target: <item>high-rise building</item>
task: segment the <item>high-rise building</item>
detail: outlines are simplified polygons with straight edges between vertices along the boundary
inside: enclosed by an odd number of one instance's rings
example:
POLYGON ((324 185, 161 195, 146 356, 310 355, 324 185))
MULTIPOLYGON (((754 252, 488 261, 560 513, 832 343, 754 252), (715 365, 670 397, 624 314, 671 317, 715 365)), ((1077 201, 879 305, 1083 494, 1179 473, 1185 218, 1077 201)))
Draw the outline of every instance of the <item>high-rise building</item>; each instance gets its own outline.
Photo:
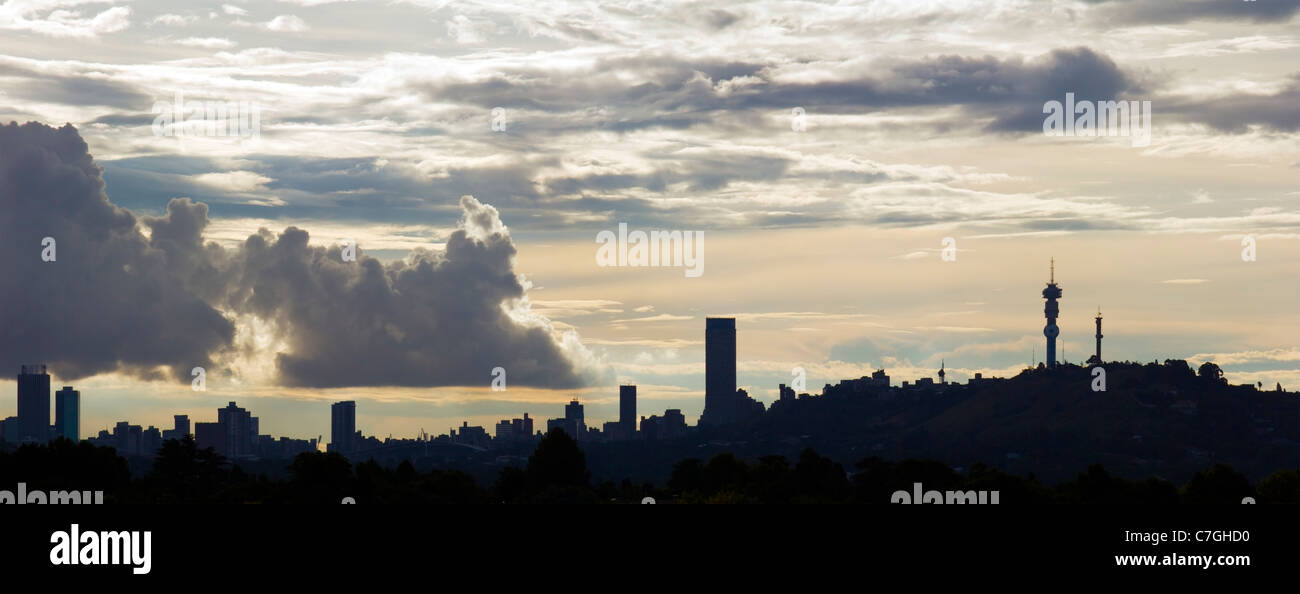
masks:
POLYGON ((565 420, 569 422, 576 433, 571 436, 578 440, 579 435, 586 433, 584 406, 575 399, 565 406, 565 420))
POLYGON ((1056 340, 1059 335, 1059 329, 1056 323, 1059 312, 1058 300, 1062 295, 1062 291, 1054 281, 1054 257, 1051 262, 1051 275, 1048 285, 1042 292, 1042 296, 1046 301, 1044 310, 1047 323, 1043 331, 1047 341, 1046 348, 1046 362, 1047 368, 1052 369, 1056 367, 1056 340))
POLYGON ((222 425, 222 430, 225 434, 226 450, 223 454, 228 458, 233 459, 245 456, 252 455, 255 443, 254 420, 250 413, 246 409, 237 406, 232 400, 227 407, 218 409, 218 424, 222 425))
POLYGON ((71 386, 66 386, 55 394, 55 431, 56 437, 63 437, 74 442, 79 441, 79 391, 74 390, 71 386))
POLYGON ((335 403, 331 407, 331 441, 328 450, 347 454, 354 451, 355 421, 355 415, 356 405, 355 401, 344 401, 335 403))
POLYGON ((637 422, 636 411, 636 385, 624 385, 619 387, 620 393, 619 421, 622 427, 622 438, 630 438, 635 435, 637 422))
POLYGON ((706 380, 705 409, 701 418, 701 423, 711 425, 726 425, 735 421, 736 379, 736 331, 734 318, 706 318, 706 380))
POLYGON ((18 392, 17 396, 18 438, 8 440, 14 443, 29 441, 44 443, 49 440, 50 426, 50 377, 46 371, 46 366, 42 364, 22 365, 17 380, 18 392))

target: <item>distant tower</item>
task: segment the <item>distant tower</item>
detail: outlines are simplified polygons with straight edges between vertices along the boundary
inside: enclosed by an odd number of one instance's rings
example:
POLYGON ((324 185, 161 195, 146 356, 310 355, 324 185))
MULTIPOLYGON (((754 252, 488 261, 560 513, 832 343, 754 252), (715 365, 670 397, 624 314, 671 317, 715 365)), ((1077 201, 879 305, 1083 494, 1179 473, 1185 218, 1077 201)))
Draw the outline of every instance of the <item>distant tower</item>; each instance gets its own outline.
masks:
POLYGON ((700 422, 705 425, 718 426, 730 425, 734 422, 736 410, 736 333, 735 318, 722 318, 708 317, 706 323, 705 356, 706 360, 705 379, 705 406, 700 422))
POLYGON ((636 394, 637 390, 635 385, 622 385, 619 389, 620 396, 619 417, 619 422, 626 438, 630 438, 635 436, 637 423, 636 412, 636 394))
POLYGON ((1044 311, 1047 323, 1043 331, 1047 340, 1046 347, 1046 364, 1048 369, 1056 368, 1056 339, 1059 334, 1059 329, 1056 322, 1059 312, 1057 300, 1062 296, 1062 291, 1054 281, 1054 257, 1051 261, 1050 279, 1046 288, 1042 291, 1042 295, 1046 302, 1044 311))
POLYGON ((1096 341, 1095 364, 1100 365, 1102 362, 1101 353, 1102 337, 1103 339, 1102 328, 1102 317, 1099 306, 1097 314, 1095 319, 1096 329, 1095 337, 1096 341))
POLYGON ((70 386, 65 386, 62 390, 56 391, 55 410, 56 414, 55 423, 55 436, 66 438, 74 442, 79 441, 79 391, 75 390, 70 386))
POLYGON ((50 426, 50 377, 44 364, 20 365, 20 372, 17 378, 17 412, 18 434, 12 438, 6 437, 9 442, 16 443, 30 441, 43 444, 49 442, 50 426))
POLYGON ((944 362, 941 358, 941 368, 938 372, 938 374, 941 384, 946 384, 945 378, 946 374, 944 368, 944 362))

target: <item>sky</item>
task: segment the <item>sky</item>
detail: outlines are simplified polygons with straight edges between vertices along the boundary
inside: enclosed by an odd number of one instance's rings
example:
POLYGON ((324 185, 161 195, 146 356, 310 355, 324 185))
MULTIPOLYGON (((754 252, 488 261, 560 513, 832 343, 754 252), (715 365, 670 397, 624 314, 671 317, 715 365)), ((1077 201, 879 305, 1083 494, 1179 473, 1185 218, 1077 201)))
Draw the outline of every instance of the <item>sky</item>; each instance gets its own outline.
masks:
MULTIPOLYGON (((523 416, 557 418, 571 397, 584 401, 589 426, 616 419, 618 384, 637 384, 641 416, 679 407, 692 424, 703 410, 704 317, 737 317, 738 384, 766 403, 802 369, 808 392, 882 368, 898 383, 924 377, 1010 376, 1044 356, 1042 291, 1052 258, 1061 289, 1060 356, 1078 363, 1092 353, 1094 316, 1103 314, 1104 360, 1217 362, 1233 382, 1300 388, 1297 293, 1300 283, 1300 0, 1195 0, 758 2, 158 1, 5 0, 0 6, 0 238, 4 251, 0 367, 47 362, 55 385, 81 389, 85 436, 123 420, 167 428, 174 413, 209 422, 231 400, 259 415, 263 434, 329 438, 329 402, 357 399, 357 426, 367 434, 400 437, 523 416), (1148 134, 1055 135, 1045 132, 1049 102, 1149 102, 1148 134), (629 232, 677 231, 694 238, 695 267, 609 265, 598 252, 623 224, 629 232), (492 390, 496 367, 504 369, 505 390, 492 390), (204 391, 193 390, 195 367, 203 367, 204 391)), ((14 399, 0 399, 0 417, 15 414, 14 399)))

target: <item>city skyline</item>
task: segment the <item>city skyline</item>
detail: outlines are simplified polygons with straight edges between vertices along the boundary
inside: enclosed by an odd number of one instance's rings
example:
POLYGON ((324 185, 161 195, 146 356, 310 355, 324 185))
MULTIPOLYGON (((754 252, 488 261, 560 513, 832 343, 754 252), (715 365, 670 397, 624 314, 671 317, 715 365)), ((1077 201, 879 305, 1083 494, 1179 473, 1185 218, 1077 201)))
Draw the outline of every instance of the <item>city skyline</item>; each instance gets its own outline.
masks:
MULTIPOLYGON (((636 384, 618 385, 617 417, 609 421, 586 424, 584 406, 576 396, 564 405, 564 416, 546 420, 543 429, 533 430, 533 420, 525 410, 522 417, 497 421, 494 432, 487 431, 493 424, 471 425, 469 419, 441 434, 426 432, 423 428, 413 437, 417 442, 436 437, 483 447, 490 441, 498 446, 520 439, 534 440, 553 428, 560 428, 577 438, 591 432, 603 441, 622 441, 638 436, 648 419, 655 424, 658 415, 638 415, 636 384)), ((736 317, 710 316, 705 321, 706 347, 706 367, 703 412, 694 425, 720 427, 736 423, 749 391, 736 382, 737 336, 736 317)), ((232 401, 218 411, 217 422, 198 422, 192 435, 201 447, 213 447, 231 459, 247 458, 259 439, 259 419, 232 401)), ((347 453, 377 448, 379 434, 368 434, 356 424, 356 401, 331 402, 329 440, 311 439, 312 448, 347 453), (356 440, 369 440, 372 445, 360 447, 356 440)), ((1055 257, 1049 262, 1049 279, 1041 294, 1045 300, 1044 358, 1025 367, 1051 370, 1070 361, 1054 349, 1059 333, 1056 323, 1063 292, 1056 281, 1055 257)), ((22 365, 17 400, 19 406, 38 407, 42 397, 48 407, 51 379, 44 364, 22 365)), ((68 385, 57 392, 56 423, 48 426, 50 438, 76 433, 80 417, 80 393, 68 385)), ((1102 355, 1101 311, 1099 306, 1094 321, 1095 353, 1077 366, 1104 366, 1102 355)), ((805 389, 795 390, 780 383, 775 399, 758 407, 758 411, 775 402, 818 394, 817 388, 807 389, 805 377, 805 389)), ((175 429, 156 431, 153 450, 169 432, 173 438, 188 434, 189 415, 174 415, 175 429)), ((826 388, 838 383, 882 379, 886 388, 894 386, 883 368, 857 378, 848 377, 826 382, 826 388)), ((124 443, 119 433, 132 426, 138 434, 140 426, 117 420, 111 442, 106 441, 109 432, 100 430, 97 443, 124 443)), ((23 436, 41 422, 40 413, 30 419, 10 418, 23 436)), ((901 388, 937 385, 929 375, 901 381, 901 388)), ((1005 378, 992 374, 973 371, 967 382, 1005 378)), ((948 385, 945 359, 937 371, 938 385, 948 385)), ((681 415, 681 409, 667 408, 666 416, 681 415)), ((411 441, 412 436, 398 435, 397 441, 411 441)), ((681 419, 689 427, 689 415, 681 419)), ((294 442, 305 441, 284 436, 294 442)))
MULTIPOLYGON (((1188 2, 1168 11, 1147 0, 813 3, 773 1, 720 6, 668 2, 633 11, 562 1, 519 7, 476 2, 290 2, 213 7, 148 1, 83 6, 76 17, 41 3, 0 15, 0 66, 9 92, 0 97, 0 202, 11 216, 0 221, 1 274, 21 281, 0 284, 0 371, 42 361, 80 392, 82 432, 122 420, 168 427, 171 413, 201 418, 232 401, 259 412, 265 432, 307 439, 331 430, 324 403, 357 401, 357 425, 386 436, 482 425, 581 399, 591 420, 618 419, 618 385, 637 385, 640 410, 678 409, 693 422, 704 412, 705 319, 734 316, 745 335, 736 352, 736 385, 764 404, 802 368, 809 389, 886 368, 895 377, 1008 375, 1045 356, 1042 290, 1053 256, 1062 287, 1056 347, 1065 360, 1083 361, 1094 351, 1094 311, 1105 308, 1108 359, 1215 361, 1232 383, 1300 385, 1299 313, 1290 296, 1300 289, 1300 214, 1296 206, 1300 91, 1294 3, 1188 2), (206 392, 188 390, 196 366, 205 370, 206 392)), ((0 375, 0 392, 16 389, 9 370, 0 375)))

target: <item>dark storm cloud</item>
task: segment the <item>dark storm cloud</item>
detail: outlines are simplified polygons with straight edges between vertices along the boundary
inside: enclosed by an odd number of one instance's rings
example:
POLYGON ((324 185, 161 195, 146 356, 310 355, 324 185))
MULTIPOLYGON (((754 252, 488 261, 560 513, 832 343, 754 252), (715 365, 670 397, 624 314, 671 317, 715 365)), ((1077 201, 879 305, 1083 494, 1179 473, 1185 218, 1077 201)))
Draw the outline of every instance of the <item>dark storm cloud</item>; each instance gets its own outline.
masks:
MULTIPOLYGON (((599 61, 588 72, 560 75, 546 71, 512 70, 482 81, 414 84, 413 89, 437 100, 450 100, 489 109, 494 106, 554 112, 580 112, 595 105, 611 105, 617 110, 604 125, 613 129, 671 128, 718 123, 710 114, 803 107, 811 113, 860 113, 883 109, 934 106, 963 106, 979 117, 991 118, 993 131, 1041 131, 1043 101, 1062 100, 1068 91, 1080 99, 1102 100, 1145 90, 1137 80, 1123 72, 1111 59, 1088 48, 1060 49, 1034 59, 950 56, 880 63, 871 73, 843 79, 804 83, 774 80, 770 64, 685 59, 666 56, 643 56, 599 61), (645 81, 629 85, 619 74, 625 71, 634 72, 645 81), (729 92, 719 92, 718 83, 744 80, 729 92)), ((588 129, 594 124, 584 118, 580 123, 588 129)))
POLYGON ((508 235, 502 234, 496 210, 467 196, 461 200, 465 225, 450 236, 445 252, 417 251, 409 260, 386 265, 360 254, 355 262, 342 262, 340 249, 307 246, 308 233, 292 226, 277 237, 265 231, 248 239, 242 251, 242 277, 229 298, 232 308, 278 322, 292 347, 278 356, 278 367, 286 384, 312 387, 374 385, 432 386, 485 384, 490 380, 492 367, 503 366, 511 383, 569 389, 584 383, 546 329, 517 325, 500 306, 506 301, 521 298, 525 292, 511 266, 516 249, 508 235))
POLYGON ((235 330, 230 322, 193 292, 172 271, 170 255, 149 244, 139 230, 137 217, 109 202, 99 172, 81 138, 70 125, 56 130, 33 122, 20 126, 14 123, 0 127, 0 239, 7 257, 1 261, 0 322, 6 336, 0 347, 0 367, 13 371, 20 363, 45 361, 53 364, 57 376, 70 380, 116 369, 156 378, 168 366, 174 376, 188 380, 192 366, 210 366, 209 354, 229 343, 235 330), (55 261, 41 260, 44 237, 55 239, 55 261))
POLYGON ((1245 21, 1257 23, 1288 22, 1300 9, 1300 0, 1181 0, 1174 2, 1163 0, 1084 0, 1090 4, 1098 5, 1093 10, 1093 18, 1112 25, 1167 24, 1182 23, 1197 20, 1214 20, 1245 21))
MULTIPOLYGON (((501 307, 525 294, 513 267, 514 245, 493 208, 466 196, 460 200, 464 221, 441 252, 416 251, 406 261, 384 264, 358 250, 356 261, 344 262, 339 247, 309 246, 307 232, 291 226, 278 236, 264 229, 233 250, 203 240, 209 207, 183 198, 170 201, 164 216, 139 218, 109 202, 99 170, 75 129, 31 124, 0 126, 0 241, 8 255, 0 272, 8 280, 0 289, 0 323, 8 333, 0 352, 0 365, 11 368, 28 361, 48 361, 60 377, 72 379, 117 369, 156 379, 166 370, 188 382, 192 366, 211 368, 217 355, 234 348, 235 326, 224 314, 251 314, 269 322, 289 348, 277 355, 281 382, 298 386, 427 386, 487 384, 493 367, 505 366, 511 384, 561 388, 577 387, 586 382, 547 327, 516 322, 501 307), (56 261, 41 261, 42 237, 56 238, 56 261)), ((319 163, 318 172, 368 168, 364 162, 319 163)))

